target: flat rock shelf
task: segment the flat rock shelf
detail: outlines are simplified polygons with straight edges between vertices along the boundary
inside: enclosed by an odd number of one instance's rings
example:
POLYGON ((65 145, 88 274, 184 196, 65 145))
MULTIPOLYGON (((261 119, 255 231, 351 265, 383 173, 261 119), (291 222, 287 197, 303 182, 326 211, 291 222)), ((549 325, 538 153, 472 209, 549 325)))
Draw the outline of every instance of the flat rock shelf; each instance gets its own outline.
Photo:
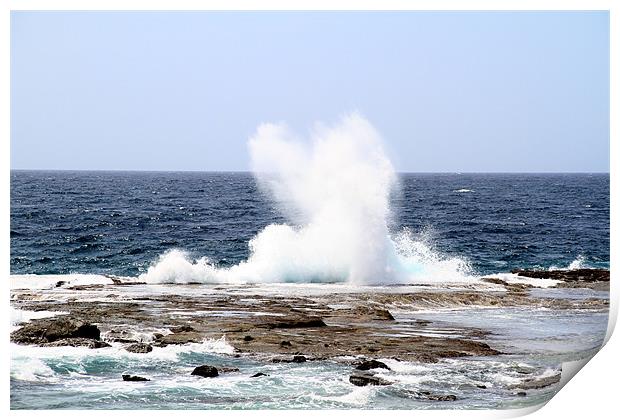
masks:
MULTIPOLYGON (((77 286, 58 284, 42 289, 12 289, 11 304, 13 309, 27 313, 51 313, 46 317, 33 317, 14 326, 10 339, 21 348, 71 347, 93 352, 125 352, 135 360, 152 357, 170 345, 176 348, 220 340, 228 350, 213 363, 201 363, 201 358, 180 361, 175 371, 174 360, 159 372, 156 366, 127 365, 118 373, 118 365, 83 375, 135 383, 126 386, 149 386, 176 377, 181 371, 192 380, 206 383, 228 377, 237 377, 257 382, 276 381, 284 371, 322 365, 324 375, 351 392, 356 388, 384 389, 390 395, 388 408, 407 408, 410 400, 424 408, 450 408, 513 407, 536 403, 553 394, 561 375, 561 362, 598 349, 598 335, 580 347, 563 351, 549 346, 550 337, 538 339, 518 336, 518 326, 527 329, 519 317, 547 313, 569 323, 572 316, 586 317, 590 314, 606 314, 609 302, 604 285, 609 285, 609 271, 552 272, 552 277, 562 282, 551 288, 542 289, 490 277, 475 284, 435 287, 428 285, 356 288, 326 285, 305 289, 284 285, 149 285, 115 278, 108 284, 77 286), (446 375, 419 382, 406 380, 422 371, 431 376, 429 366, 446 375), (465 379, 446 384, 449 369, 460 370, 465 379), (500 401, 499 394, 510 396, 507 403, 500 401), (493 321, 500 314, 511 321, 493 321), (482 368, 489 371, 475 373, 482 368)), ((307 404, 308 408, 347 407, 356 403, 338 400, 329 404, 307 404)), ((230 404, 245 408, 279 407, 273 400, 257 407, 245 405, 243 398, 230 404)), ((544 275, 537 272, 524 270, 514 272, 532 279, 544 275)), ((190 404, 177 406, 164 404, 163 408, 201 408, 190 404)), ((558 340, 572 331, 557 331, 558 340)), ((22 383, 12 376, 12 389, 22 383)), ((362 408, 376 408, 367 401, 362 408)), ((12 406, 20 407, 20 402, 12 399, 12 406)))

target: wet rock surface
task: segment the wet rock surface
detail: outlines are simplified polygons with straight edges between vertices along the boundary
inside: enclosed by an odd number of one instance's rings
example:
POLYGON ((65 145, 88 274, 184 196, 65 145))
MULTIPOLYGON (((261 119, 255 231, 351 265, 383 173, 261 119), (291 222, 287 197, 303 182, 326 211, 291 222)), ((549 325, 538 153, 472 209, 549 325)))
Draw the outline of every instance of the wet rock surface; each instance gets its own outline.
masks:
POLYGON ((351 374, 349 378, 349 382, 357 386, 366 386, 370 385, 375 386, 382 386, 391 385, 393 382, 378 377, 372 374, 368 373, 360 373, 356 372, 356 373, 351 374))
POLYGON ((148 353, 152 351, 153 349, 151 345, 144 343, 136 343, 130 345, 125 348, 128 352, 135 353, 148 353))
POLYGON ((390 370, 390 369, 385 363, 375 360, 368 360, 370 361, 365 361, 356 366, 357 371, 358 370, 363 370, 379 369, 377 368, 390 370))
POLYGON ((546 279, 559 280, 563 282, 554 287, 560 288, 590 288, 596 290, 609 290, 610 271, 605 269, 585 269, 563 270, 531 270, 515 269, 510 272, 519 276, 540 279, 546 279))
POLYGON ((98 327, 88 322, 73 318, 63 316, 58 318, 34 320, 15 331, 11 333, 10 337, 13 342, 25 344, 38 344, 49 343, 63 339, 79 338, 96 340, 100 340, 100 331, 98 327))
POLYGON ((215 377, 219 376, 219 372, 217 368, 213 366, 207 365, 197 366, 192 372, 191 375, 205 377, 203 378, 208 378, 215 377))
MULTIPOLYGON (((251 285, 235 286, 182 286, 168 285, 162 288, 112 284, 86 291, 57 288, 42 290, 12 290, 11 304, 15 308, 31 311, 51 311, 68 313, 51 318, 37 319, 24 323, 11 333, 11 341, 21 344, 48 346, 78 346, 96 349, 113 344, 133 353, 147 353, 158 347, 196 343, 225 336, 226 342, 234 348, 234 356, 265 362, 295 364, 330 359, 351 367, 349 382, 358 386, 386 385, 390 382, 373 374, 372 369, 389 369, 389 359, 432 364, 446 358, 498 356, 499 351, 488 344, 487 339, 492 332, 477 328, 451 325, 417 318, 416 311, 422 309, 485 307, 517 307, 577 310, 608 309, 609 300, 604 298, 565 299, 537 297, 531 293, 532 286, 507 284, 499 279, 487 283, 486 288, 424 289, 402 292, 395 290, 349 292, 298 296, 293 294, 268 294, 251 285)), ((588 274, 581 271, 564 277, 578 284, 595 284, 610 275, 601 273, 588 274)), ((196 367, 194 375, 207 377, 236 372, 236 368, 204 365, 196 367)), ((555 377, 526 380, 515 386, 515 392, 551 386, 555 377)), ((431 401, 451 401, 451 395, 409 395, 409 397, 431 401)), ((255 377, 268 376, 264 372, 246 371, 243 375, 255 377)))
POLYGON ((521 383, 509 385, 508 389, 528 390, 545 388, 546 387, 557 384, 561 378, 561 374, 552 375, 540 378, 529 378, 522 381, 521 383))
POLYGON ((127 374, 123 374, 122 377, 123 381, 136 382, 145 382, 150 381, 149 379, 139 376, 127 374))
POLYGON ((40 344, 40 346, 45 347, 60 347, 64 346, 79 347, 84 347, 94 349, 108 347, 111 345, 103 341, 89 338, 66 338, 40 344))

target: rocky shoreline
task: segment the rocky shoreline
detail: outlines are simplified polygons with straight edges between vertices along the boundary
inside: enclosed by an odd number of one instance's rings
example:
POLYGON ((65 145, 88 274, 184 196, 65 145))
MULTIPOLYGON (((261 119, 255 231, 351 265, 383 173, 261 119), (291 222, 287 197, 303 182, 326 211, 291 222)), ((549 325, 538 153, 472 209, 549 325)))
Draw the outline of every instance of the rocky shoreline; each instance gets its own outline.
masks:
MULTIPOLYGON (((174 294, 175 286, 167 286, 165 293, 153 293, 155 286, 145 288, 139 284, 115 280, 113 284, 84 287, 66 287, 62 284, 43 290, 12 289, 11 304, 13 308, 30 311, 51 311, 62 314, 50 318, 34 319, 19 325, 11 334, 11 342, 45 347, 54 346, 79 346, 94 349, 120 344, 126 351, 138 354, 149 353, 156 347, 197 343, 225 336, 227 343, 234 347, 234 357, 245 357, 272 363, 301 363, 330 359, 353 365, 349 381, 356 386, 386 385, 390 382, 375 376, 375 372, 390 368, 376 359, 390 359, 432 364, 446 358, 498 356, 499 352, 484 341, 493 332, 475 328, 462 328, 458 331, 432 322, 397 315, 401 313, 415 314, 415 309, 453 307, 510 307, 551 308, 560 310, 583 309, 606 309, 609 303, 607 299, 596 297, 584 299, 562 299, 535 297, 529 292, 535 286, 509 283, 500 279, 486 278, 488 289, 424 290, 404 293, 353 291, 332 295, 300 296, 288 295, 276 296, 257 293, 253 287, 239 287, 229 294, 225 286, 212 286, 209 293, 174 294)), ((540 271, 514 270, 515 274, 533 278, 552 278, 562 281, 557 287, 576 287, 609 290, 609 270, 540 271)), ((196 366, 195 374, 207 378, 230 372, 225 366, 196 366)), ((522 386, 514 385, 519 392, 556 383, 560 378, 542 380, 530 380, 522 386)), ((453 396, 428 394, 418 398, 450 401, 453 396)), ((143 382, 149 378, 125 374, 121 380, 143 382)), ((261 372, 247 372, 254 377, 267 376, 261 372)), ((201 290, 201 286, 183 286, 201 290)))

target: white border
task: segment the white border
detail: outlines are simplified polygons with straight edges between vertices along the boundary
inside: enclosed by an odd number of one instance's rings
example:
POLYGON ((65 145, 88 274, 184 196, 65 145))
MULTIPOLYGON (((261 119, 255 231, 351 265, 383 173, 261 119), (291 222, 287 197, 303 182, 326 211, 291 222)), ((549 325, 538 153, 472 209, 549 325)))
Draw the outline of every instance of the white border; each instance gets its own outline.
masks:
MULTIPOLYGON (((0 214, 3 221, 0 230, 2 256, 0 264, 8 285, 2 288, 5 340, 2 340, 4 374, 2 407, 8 412, 10 391, 8 378, 9 356, 8 348, 9 256, 10 204, 9 200, 10 136, 10 91, 10 10, 246 10, 352 10, 356 9, 371 10, 610 10, 610 16, 610 132, 610 190, 616 192, 619 184, 616 169, 619 157, 617 116, 620 94, 618 82, 620 44, 618 38, 620 29, 620 4, 613 0, 480 0, 476 1, 454 0, 386 0, 382 1, 366 0, 351 1, 321 0, 265 0, 261 1, 241 0, 218 1, 182 0, 173 1, 165 0, 4 0, 0 6, 0 58, 0 90, 3 94, 0 103, 0 159, 5 182, 0 184, 2 204, 0 214)), ((539 412, 533 417, 551 415, 569 419, 578 418, 595 413, 609 414, 616 411, 614 378, 610 378, 607 373, 618 374, 618 364, 614 354, 620 354, 620 345, 615 337, 594 359, 598 372, 586 368, 590 381, 584 378, 574 381, 551 400, 549 408, 539 412)), ((289 419, 291 415, 303 417, 359 416, 377 418, 388 416, 395 418, 444 418, 448 415, 464 418, 504 418, 526 414, 538 410, 534 407, 522 410, 482 411, 395 411, 387 412, 350 410, 346 411, 288 411, 198 412, 186 411, 174 413, 190 417, 217 416, 255 418, 265 417, 289 419)), ((618 206, 618 194, 611 193, 611 266, 617 261, 618 238, 617 210, 618 206)), ((619 290, 616 286, 615 271, 612 271, 610 315, 606 343, 611 336, 617 319, 619 290)), ((86 413, 69 411, 52 412, 46 410, 44 416, 81 417, 86 413)), ((125 416, 140 414, 162 418, 164 413, 136 411, 112 414, 125 416)), ((9 416, 23 418, 35 417, 36 413, 27 411, 11 411, 9 416)), ((101 411, 89 411, 87 415, 94 418, 106 418, 112 413, 101 411)))

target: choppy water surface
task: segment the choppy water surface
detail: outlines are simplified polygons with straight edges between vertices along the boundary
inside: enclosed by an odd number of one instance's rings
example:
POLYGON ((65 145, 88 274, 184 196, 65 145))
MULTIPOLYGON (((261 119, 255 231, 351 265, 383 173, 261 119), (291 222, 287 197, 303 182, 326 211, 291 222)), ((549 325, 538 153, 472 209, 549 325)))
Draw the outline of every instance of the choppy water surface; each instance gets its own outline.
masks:
MULTIPOLYGON (((174 248, 185 250, 194 258, 207 257, 216 265, 226 267, 247 259, 249 254, 248 242, 262 229, 270 224, 287 222, 281 210, 260 192, 251 173, 64 172, 11 171, 11 274, 105 273, 134 276, 144 272, 162 254, 174 248)), ((589 267, 609 267, 609 174, 400 174, 398 188, 392 193, 390 230, 395 234, 408 227, 415 238, 423 239, 439 253, 465 259, 478 274, 496 273, 519 267, 565 267, 581 256, 589 267)))

